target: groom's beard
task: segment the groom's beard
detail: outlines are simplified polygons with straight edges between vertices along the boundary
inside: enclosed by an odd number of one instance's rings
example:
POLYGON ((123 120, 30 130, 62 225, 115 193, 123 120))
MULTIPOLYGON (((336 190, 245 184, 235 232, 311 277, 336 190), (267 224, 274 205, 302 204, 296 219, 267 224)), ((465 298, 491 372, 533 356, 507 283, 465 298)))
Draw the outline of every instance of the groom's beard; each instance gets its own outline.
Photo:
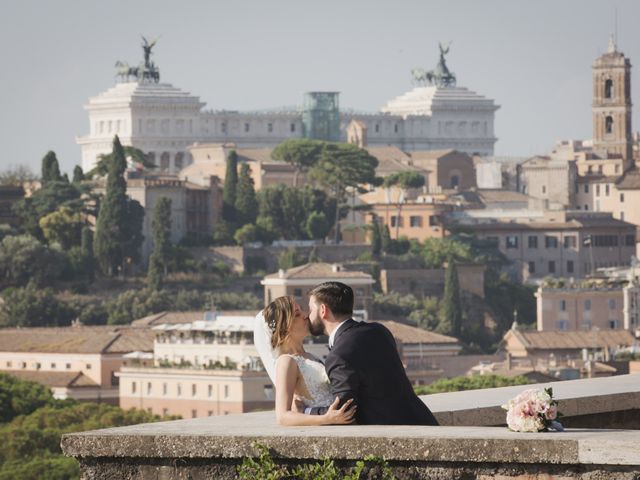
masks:
POLYGON ((317 336, 324 335, 325 333, 325 329, 324 325, 321 320, 317 319, 319 320, 310 320, 310 324, 309 326, 310 332, 313 336, 317 336))

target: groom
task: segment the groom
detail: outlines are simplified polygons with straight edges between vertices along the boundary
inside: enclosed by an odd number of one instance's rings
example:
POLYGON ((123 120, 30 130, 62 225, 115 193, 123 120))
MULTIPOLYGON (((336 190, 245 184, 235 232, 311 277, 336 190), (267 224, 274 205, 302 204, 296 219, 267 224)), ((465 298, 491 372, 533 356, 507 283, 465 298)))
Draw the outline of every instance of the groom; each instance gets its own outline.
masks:
MULTIPOLYGON (((351 398, 357 407, 356 422, 360 424, 419 425, 438 425, 431 411, 416 395, 402 365, 393 336, 385 327, 378 323, 357 322, 352 319, 354 297, 352 288, 340 282, 325 282, 315 287, 309 294, 311 333, 315 335, 329 334, 329 353, 324 363, 334 397, 339 396, 342 404, 351 398)), ((327 408, 312 408, 310 414, 324 414, 327 408)))

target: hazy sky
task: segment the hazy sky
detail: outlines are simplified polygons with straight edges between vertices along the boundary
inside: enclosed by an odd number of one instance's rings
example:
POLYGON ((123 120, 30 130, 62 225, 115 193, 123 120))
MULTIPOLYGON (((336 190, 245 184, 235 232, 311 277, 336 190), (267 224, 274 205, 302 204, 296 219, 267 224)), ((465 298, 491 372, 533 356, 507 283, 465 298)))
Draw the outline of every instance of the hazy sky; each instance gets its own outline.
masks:
MULTIPOLYGON (((116 59, 136 64, 142 59, 140 34, 159 39, 153 59, 160 68, 161 80, 200 96, 208 108, 244 110, 301 104, 303 92, 311 90, 340 90, 342 108, 377 111, 386 101, 411 89, 411 68, 433 69, 438 60, 438 41, 453 41, 447 64, 457 76, 458 84, 494 99, 501 107, 496 113, 497 155, 527 155, 547 152, 558 139, 591 138, 591 64, 598 55, 606 51, 608 35, 614 31, 617 9, 618 47, 635 63, 640 61, 640 1, 536 0, 365 1, 331 0, 182 1, 4 0, 0 7, 0 135, 2 154, 0 168, 23 163, 38 171, 41 157, 50 149, 55 150, 66 172, 80 162, 80 151, 74 137, 88 133, 88 116, 83 107, 89 98, 113 86, 116 59)), ((634 67, 632 78, 632 95, 640 93, 640 76, 634 67)), ((637 107, 633 114, 634 130, 640 125, 637 107)))

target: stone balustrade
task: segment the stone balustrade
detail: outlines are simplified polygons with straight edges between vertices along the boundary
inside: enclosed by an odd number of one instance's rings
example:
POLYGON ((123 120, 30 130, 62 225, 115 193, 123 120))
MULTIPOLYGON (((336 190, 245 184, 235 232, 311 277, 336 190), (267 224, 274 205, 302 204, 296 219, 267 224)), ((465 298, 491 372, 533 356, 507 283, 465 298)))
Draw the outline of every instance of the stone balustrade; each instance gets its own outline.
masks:
POLYGON ((267 446, 277 462, 290 465, 315 462, 329 456, 342 469, 369 455, 385 457, 397 478, 428 479, 463 478, 487 480, 491 478, 510 479, 640 479, 640 374, 615 377, 552 383, 555 395, 561 402, 561 410, 566 414, 565 425, 576 423, 590 428, 569 428, 563 433, 552 432, 532 434, 516 433, 494 426, 504 422, 504 413, 499 406, 527 387, 515 387, 432 395, 423 397, 444 426, 436 427, 410 426, 361 426, 277 427, 273 411, 146 424, 65 435, 62 440, 63 452, 80 460, 83 479, 233 479, 243 457, 256 455, 254 441, 267 446), (607 422, 626 429, 611 429, 607 422))

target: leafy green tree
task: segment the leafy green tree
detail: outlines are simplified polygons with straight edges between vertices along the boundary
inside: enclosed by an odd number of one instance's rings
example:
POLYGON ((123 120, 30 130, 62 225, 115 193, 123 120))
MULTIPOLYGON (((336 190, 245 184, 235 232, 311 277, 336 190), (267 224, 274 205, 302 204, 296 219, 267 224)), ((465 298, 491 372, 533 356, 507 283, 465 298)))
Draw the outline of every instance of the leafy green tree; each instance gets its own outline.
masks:
MULTIPOLYGON (((150 160, 148 155, 139 149, 131 146, 121 146, 125 161, 125 170, 126 168, 126 159, 130 158, 132 162, 140 166, 144 169, 152 170, 158 167, 150 160)), ((114 160, 116 152, 113 149, 111 153, 100 155, 95 167, 84 175, 85 178, 92 178, 97 175, 103 177, 109 174, 109 166, 114 160)))
POLYGON ((245 224, 235 232, 234 237, 236 243, 240 245, 244 245, 248 243, 256 242, 259 238, 260 234, 259 227, 251 224, 245 224))
POLYGON ((82 167, 78 165, 74 166, 73 175, 72 183, 77 184, 81 182, 85 179, 84 173, 82 167))
POLYGON ((294 179, 294 187, 297 188, 298 186, 299 175, 307 171, 318 161, 324 145, 324 142, 318 140, 304 139, 291 139, 285 141, 280 144, 273 150, 271 155, 273 159, 283 161, 290 164, 295 168, 294 179))
POLYGON ((416 393, 420 395, 460 391, 494 388, 510 386, 526 385, 532 383, 524 376, 508 377, 497 375, 475 375, 473 376, 460 376, 449 379, 440 379, 426 386, 419 386, 415 387, 416 393))
POLYGON ((9 374, 0 372, 0 423, 5 423, 20 415, 27 415, 44 406, 52 404, 54 400, 50 390, 38 383, 23 381, 9 374))
POLYGON ((234 245, 234 237, 235 229, 231 223, 224 220, 219 220, 214 227, 212 238, 214 245, 234 245))
POLYGON ((55 152, 50 151, 42 158, 41 179, 42 183, 44 184, 51 181, 62 181, 63 179, 60 170, 58 161, 55 152))
POLYGON ((309 216, 306 222, 306 230, 308 234, 311 239, 324 239, 329 232, 331 227, 324 212, 320 212, 314 211, 309 216))
POLYGON ((339 226, 340 208, 346 201, 348 189, 361 190, 362 184, 375 184, 379 181, 375 176, 375 170, 378 165, 378 160, 363 149, 353 144, 328 143, 324 145, 319 159, 309 171, 310 178, 326 188, 336 201, 336 208, 334 229, 335 243, 339 243, 340 237, 339 226))
POLYGON ((424 241, 423 254, 426 265, 431 268, 438 268, 442 267, 447 259, 451 258, 456 261, 463 262, 468 262, 473 261, 474 257, 469 245, 452 238, 429 238, 424 241))
POLYGON ((434 331, 438 329, 439 322, 440 303, 438 297, 427 297, 422 300, 420 305, 409 313, 408 319, 416 323, 417 327, 430 331, 434 331))
POLYGON ((53 212, 40 218, 39 225, 47 242, 52 243, 59 243, 65 251, 75 245, 79 245, 81 240, 81 233, 84 222, 81 213, 74 211, 68 206, 62 206, 53 212))
POLYGON ((400 194, 398 195, 397 202, 396 238, 399 238, 399 231, 402 205, 406 200, 407 192, 409 189, 420 188, 425 184, 425 180, 424 176, 416 172, 406 171, 394 173, 386 177, 383 184, 387 189, 394 186, 400 188, 400 194))
POLYGON ((238 180, 238 166, 237 154, 235 150, 231 150, 228 155, 226 161, 226 168, 223 192, 223 210, 222 215, 223 219, 231 225, 234 225, 237 220, 235 208, 237 194, 238 180))
POLYGON ((239 225, 251 224, 255 223, 258 207, 256 192, 254 186, 254 182, 251 176, 250 167, 246 162, 241 164, 237 187, 235 202, 235 209, 237 216, 237 221, 239 225))
POLYGON ((123 148, 117 135, 113 143, 113 150, 108 172, 105 198, 101 204, 96 225, 94 244, 94 253, 103 273, 109 276, 114 276, 122 266, 125 255, 124 246, 128 239, 127 216, 129 212, 128 199, 126 195, 126 182, 124 176, 126 168, 126 162, 123 148))
POLYGON ((444 293, 441 306, 441 315, 440 322, 438 326, 438 332, 460 338, 462 327, 462 308, 460 294, 460 290, 457 272, 453 258, 451 258, 448 263, 445 275, 445 280, 444 293))
POLYGON ((153 251, 149 259, 148 280, 151 287, 155 290, 159 290, 162 286, 164 282, 164 278, 168 272, 168 266, 171 255, 171 211, 172 201, 166 197, 161 197, 157 202, 155 206, 154 216, 152 222, 153 244, 153 251))
POLYGON ((65 258, 63 253, 56 248, 44 245, 30 235, 5 236, 0 244, 0 286, 5 285, 23 286, 32 281, 37 286, 51 285, 60 278, 65 266, 65 258))
POLYGON ((70 325, 75 313, 66 303, 61 301, 56 298, 51 288, 37 288, 33 283, 29 283, 26 287, 5 289, 2 293, 3 303, 0 304, 0 326, 34 327, 45 326, 59 326, 70 325))

